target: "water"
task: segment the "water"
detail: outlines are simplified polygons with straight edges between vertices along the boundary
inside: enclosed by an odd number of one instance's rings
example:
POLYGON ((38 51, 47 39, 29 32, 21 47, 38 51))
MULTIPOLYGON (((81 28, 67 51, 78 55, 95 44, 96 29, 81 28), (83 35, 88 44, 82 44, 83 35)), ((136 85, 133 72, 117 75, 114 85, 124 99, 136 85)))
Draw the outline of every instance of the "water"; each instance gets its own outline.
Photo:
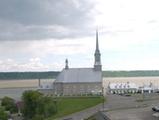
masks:
MULTIPOLYGON (((17 100, 20 100, 22 95, 24 91, 29 90, 36 90, 38 87, 39 83, 38 79, 30 79, 26 80, 26 79, 24 80, 0 80, 0 98, 3 98, 5 96, 11 97, 17 100)), ((42 79, 41 82, 42 83, 53 81, 53 79, 42 79)))
MULTIPOLYGON (((0 80, 0 98, 5 97, 3 96, 8 96, 18 100, 21 98, 22 93, 26 90, 33 90, 37 89, 38 85, 38 80, 36 79, 32 79, 34 80, 0 80)), ((105 88, 107 87, 109 83, 123 83, 130 82, 134 83, 139 86, 145 85, 149 85, 150 83, 150 82, 154 85, 159 87, 159 77, 117 77, 115 78, 103 78, 103 84, 105 88)), ((50 82, 54 80, 42 80, 41 82, 45 83, 46 82, 50 82)))
POLYGON ((34 90, 37 88, 0 88, 0 98, 2 98, 6 96, 10 97, 16 100, 20 100, 22 95, 24 91, 29 90, 34 90))

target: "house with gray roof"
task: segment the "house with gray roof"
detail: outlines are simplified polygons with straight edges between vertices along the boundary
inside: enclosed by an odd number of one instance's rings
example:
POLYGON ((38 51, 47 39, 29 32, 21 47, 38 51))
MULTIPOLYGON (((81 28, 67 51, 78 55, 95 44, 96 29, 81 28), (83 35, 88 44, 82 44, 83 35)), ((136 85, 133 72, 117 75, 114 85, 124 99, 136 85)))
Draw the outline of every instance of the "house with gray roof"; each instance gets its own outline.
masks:
POLYGON ((65 62, 65 67, 57 77, 54 83, 53 84, 54 94, 59 95, 80 95, 97 94, 102 94, 102 69, 101 60, 101 56, 99 48, 98 39, 98 33, 96 30, 96 48, 94 56, 95 60, 94 65, 92 68, 69 68, 68 62, 67 58, 65 62))

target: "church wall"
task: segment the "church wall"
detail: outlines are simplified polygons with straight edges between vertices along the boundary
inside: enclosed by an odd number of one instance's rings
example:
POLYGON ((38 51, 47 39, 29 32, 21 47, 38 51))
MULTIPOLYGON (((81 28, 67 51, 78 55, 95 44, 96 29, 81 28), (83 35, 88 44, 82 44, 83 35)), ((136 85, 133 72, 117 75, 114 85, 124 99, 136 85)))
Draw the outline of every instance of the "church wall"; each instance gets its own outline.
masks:
POLYGON ((38 91, 45 95, 52 96, 54 95, 54 93, 53 89, 38 89, 38 91))
POLYGON ((63 83, 57 83, 57 82, 53 84, 53 90, 55 95, 62 95, 63 93, 63 83))
POLYGON ((94 94, 98 94, 102 92, 102 83, 98 82, 99 83, 64 83, 63 86, 63 95, 79 95, 94 94))

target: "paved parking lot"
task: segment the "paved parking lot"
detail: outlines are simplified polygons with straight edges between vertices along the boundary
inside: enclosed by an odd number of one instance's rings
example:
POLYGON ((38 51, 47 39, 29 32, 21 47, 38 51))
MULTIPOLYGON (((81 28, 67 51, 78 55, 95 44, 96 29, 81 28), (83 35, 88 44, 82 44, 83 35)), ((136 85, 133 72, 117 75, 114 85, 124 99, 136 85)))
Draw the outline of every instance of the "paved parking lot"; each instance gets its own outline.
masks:
POLYGON ((159 118, 155 118, 157 117, 152 116, 154 112, 152 110, 151 112, 151 107, 147 107, 145 108, 139 108, 131 109, 119 110, 108 112, 107 114, 110 116, 111 120, 159 120, 159 118))
POLYGON ((142 97, 140 96, 134 96, 128 97, 116 95, 109 95, 108 98, 108 103, 106 103, 106 107, 109 109, 106 113, 105 111, 104 113, 109 116, 111 120, 159 120, 159 118, 154 117, 153 114, 156 113, 152 111, 152 106, 155 105, 159 104, 159 95, 157 94, 151 94, 153 95, 144 96, 146 97, 144 101, 142 102, 137 102, 138 97, 142 97))

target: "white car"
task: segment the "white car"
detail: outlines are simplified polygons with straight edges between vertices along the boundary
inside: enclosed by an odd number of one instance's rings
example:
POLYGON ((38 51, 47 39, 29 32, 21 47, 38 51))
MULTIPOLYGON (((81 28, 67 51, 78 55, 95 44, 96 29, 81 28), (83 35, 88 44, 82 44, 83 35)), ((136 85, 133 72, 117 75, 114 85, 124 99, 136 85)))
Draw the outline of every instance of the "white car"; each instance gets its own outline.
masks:
POLYGON ((156 106, 152 107, 152 110, 156 112, 159 112, 159 106, 156 106))
POLYGON ((159 113, 155 113, 151 116, 153 116, 157 118, 159 118, 159 113))

